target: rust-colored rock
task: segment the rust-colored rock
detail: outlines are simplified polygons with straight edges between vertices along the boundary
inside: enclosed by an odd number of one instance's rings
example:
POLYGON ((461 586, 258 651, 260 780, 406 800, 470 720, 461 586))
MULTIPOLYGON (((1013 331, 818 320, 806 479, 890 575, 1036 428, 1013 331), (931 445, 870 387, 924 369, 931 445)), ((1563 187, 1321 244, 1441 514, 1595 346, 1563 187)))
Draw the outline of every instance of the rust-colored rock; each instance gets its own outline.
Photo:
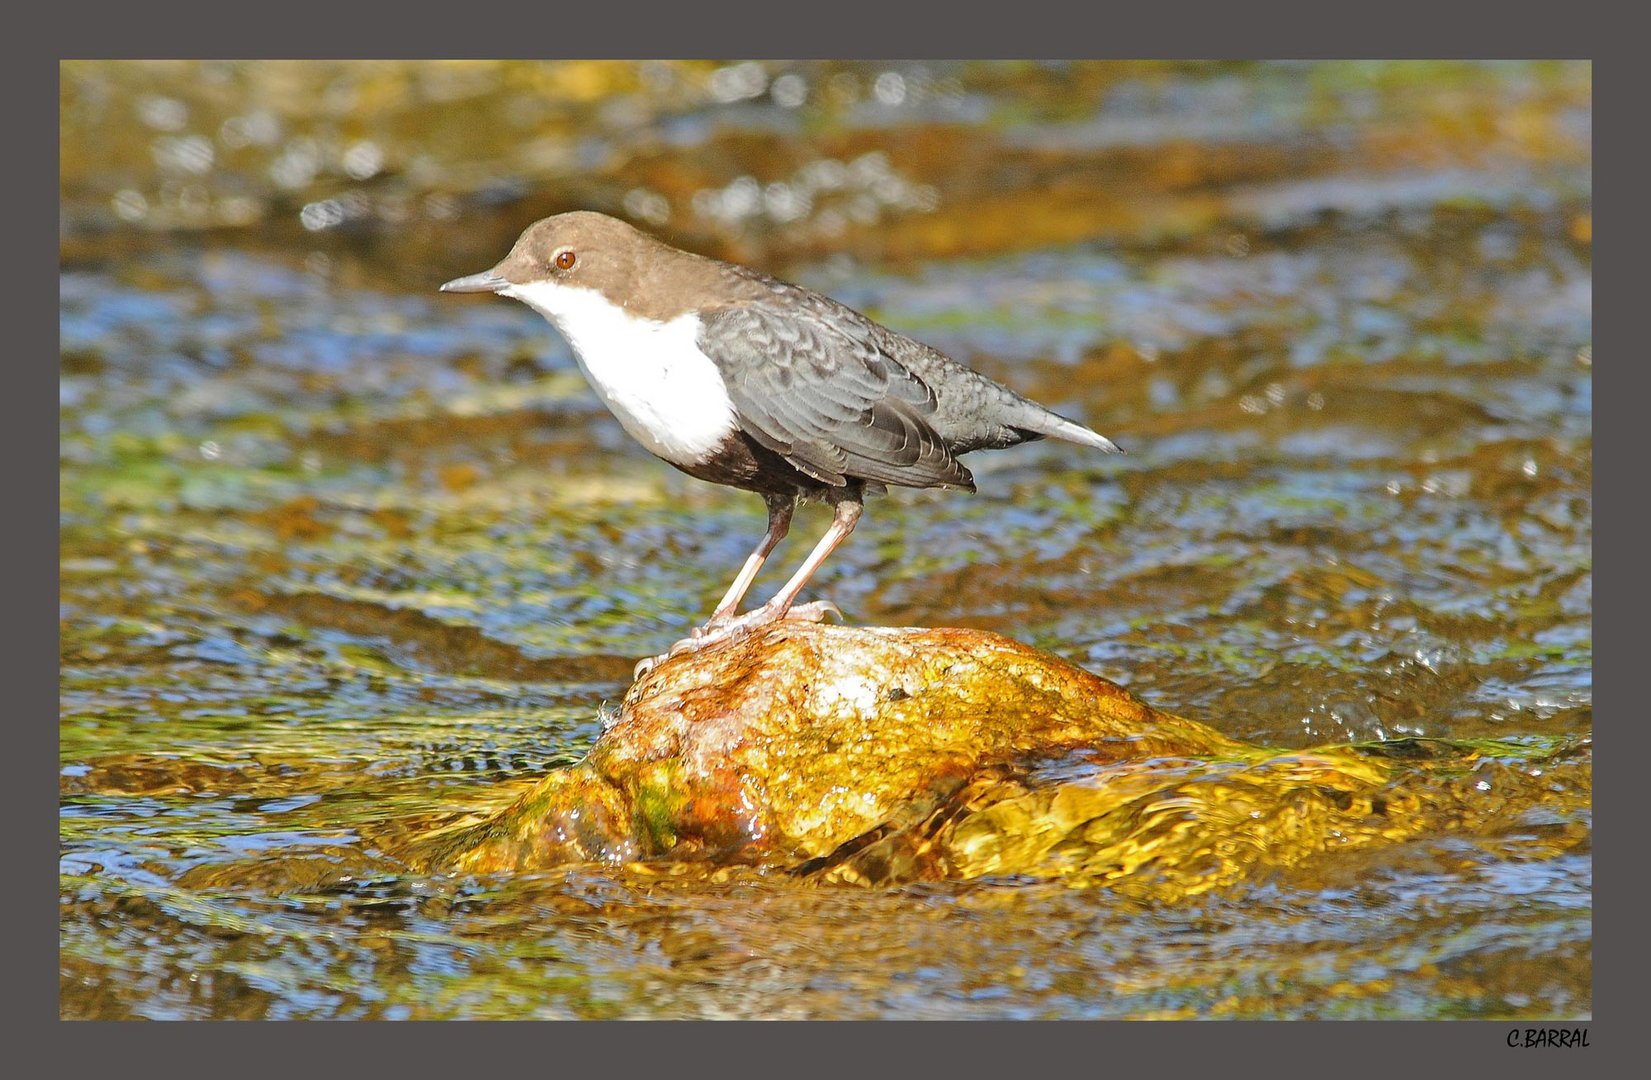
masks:
MULTIPOLYGON (((1203 725, 1153 709, 1112 683, 1002 636, 975 630, 855 628, 786 622, 728 644, 666 661, 631 687, 619 714, 582 763, 551 774, 504 811, 421 837, 406 854, 432 871, 513 871, 582 861, 746 863, 785 868, 822 879, 873 882, 1014 873, 1182 895, 1231 883, 1258 866, 1289 867, 1322 852, 1408 835, 1437 822, 1466 820, 1447 783, 1423 793, 1401 789, 1396 755, 1354 746, 1281 753, 1236 742, 1203 725)), ((1473 758, 1472 751, 1447 744, 1416 744, 1400 756, 1419 769, 1473 758)))

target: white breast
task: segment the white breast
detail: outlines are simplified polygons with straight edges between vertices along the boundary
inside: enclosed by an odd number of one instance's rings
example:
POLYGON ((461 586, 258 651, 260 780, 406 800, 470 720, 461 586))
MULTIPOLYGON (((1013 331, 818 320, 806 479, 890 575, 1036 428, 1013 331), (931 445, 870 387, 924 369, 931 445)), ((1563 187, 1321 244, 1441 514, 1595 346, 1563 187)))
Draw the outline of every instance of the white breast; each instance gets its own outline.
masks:
POLYGON ((500 293, 523 301, 551 322, 569 343, 585 376, 624 429, 655 455, 678 464, 702 463, 736 429, 734 410, 719 370, 697 347, 699 320, 692 312, 663 323, 630 313, 592 290, 549 282, 514 285, 500 293))

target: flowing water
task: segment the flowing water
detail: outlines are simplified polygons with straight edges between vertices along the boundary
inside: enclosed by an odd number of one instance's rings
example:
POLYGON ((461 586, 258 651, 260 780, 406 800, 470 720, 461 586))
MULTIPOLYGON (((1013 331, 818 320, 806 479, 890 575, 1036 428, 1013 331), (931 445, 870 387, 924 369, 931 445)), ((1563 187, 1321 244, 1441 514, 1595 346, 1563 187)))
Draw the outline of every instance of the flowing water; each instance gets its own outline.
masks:
MULTIPOLYGON (((1591 1012, 1591 820, 1574 788, 1591 776, 1591 71, 1587 64, 331 63, 67 63, 62 72, 60 1010, 65 1017, 1587 1017, 1591 1012), (1476 786, 1488 804, 1546 785, 1544 761, 1570 760, 1551 807, 1524 805, 1493 838, 1436 833, 1173 904, 1009 879, 877 889, 811 885, 752 869, 643 865, 496 877, 419 877, 382 856, 375 837, 508 802, 545 770, 580 758, 640 656, 657 652, 703 618, 763 529, 760 500, 680 476, 631 443, 581 380, 562 340, 520 304, 436 294, 439 282, 492 265, 535 217, 578 206, 617 212, 694 249, 746 262, 823 290, 1111 436, 1125 457, 1049 442, 969 458, 980 494, 898 492, 877 500, 804 597, 834 599, 854 623, 987 627, 1049 650, 1230 736, 1283 748, 1415 736, 1498 739, 1531 751, 1484 759, 1476 786)), ((806 508, 756 592, 780 583, 828 517, 806 508)))

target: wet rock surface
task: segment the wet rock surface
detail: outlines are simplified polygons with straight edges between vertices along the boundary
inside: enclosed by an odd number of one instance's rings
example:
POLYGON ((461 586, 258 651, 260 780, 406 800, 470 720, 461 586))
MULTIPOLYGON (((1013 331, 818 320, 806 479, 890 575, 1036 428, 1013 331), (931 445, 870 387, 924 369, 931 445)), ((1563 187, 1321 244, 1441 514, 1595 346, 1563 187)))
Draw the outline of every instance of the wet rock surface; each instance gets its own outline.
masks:
POLYGON ((1236 742, 1199 723, 1153 709, 1117 685, 997 634, 965 629, 854 628, 787 622, 713 648, 672 658, 638 680, 584 761, 551 774, 503 811, 414 841, 406 854, 427 871, 519 872, 578 862, 628 863, 648 860, 747 864, 785 869, 805 878, 871 884, 998 875, 1056 878, 1170 900, 1233 884, 1254 872, 1292 867, 1328 852, 1400 839, 1426 830, 1476 828, 1536 806, 1546 797, 1535 791, 1517 805, 1476 812, 1432 780, 1470 771, 1488 746, 1411 741, 1281 752, 1236 742))

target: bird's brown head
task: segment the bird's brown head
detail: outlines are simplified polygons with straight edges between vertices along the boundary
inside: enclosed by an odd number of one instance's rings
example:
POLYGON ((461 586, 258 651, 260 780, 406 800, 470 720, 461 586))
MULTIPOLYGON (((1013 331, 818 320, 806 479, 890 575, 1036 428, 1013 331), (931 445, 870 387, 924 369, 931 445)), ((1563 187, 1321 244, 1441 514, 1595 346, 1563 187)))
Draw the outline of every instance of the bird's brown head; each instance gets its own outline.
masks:
POLYGON ((705 261, 672 248, 623 221, 592 211, 574 211, 542 219, 523 231, 508 255, 490 270, 449 281, 440 287, 445 292, 491 292, 530 301, 531 294, 545 284, 598 292, 617 304, 642 298, 636 284, 680 265, 705 261))

